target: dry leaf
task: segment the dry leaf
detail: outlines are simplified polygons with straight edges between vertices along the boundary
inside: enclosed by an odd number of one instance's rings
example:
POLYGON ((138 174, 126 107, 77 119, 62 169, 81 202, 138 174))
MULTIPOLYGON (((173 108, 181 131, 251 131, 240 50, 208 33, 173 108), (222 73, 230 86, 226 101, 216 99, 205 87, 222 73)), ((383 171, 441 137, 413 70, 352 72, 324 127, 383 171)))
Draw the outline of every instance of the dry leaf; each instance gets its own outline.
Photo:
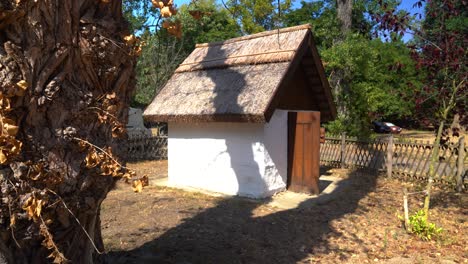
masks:
POLYGON ((123 125, 119 123, 115 122, 113 122, 112 133, 112 137, 115 138, 122 138, 125 134, 125 129, 123 125))
POLYGON ((162 7, 160 12, 162 17, 165 18, 172 16, 172 13, 169 6, 164 6, 163 9, 162 7))
POLYGON ((132 46, 137 40, 137 38, 133 35, 127 35, 129 36, 125 36, 124 39, 127 44, 127 45, 132 46))
POLYGON ((118 165, 107 162, 102 164, 100 170, 101 168, 101 173, 99 174, 106 176, 115 174, 120 168, 118 165))
POLYGON ((44 201, 36 198, 34 197, 29 197, 23 205, 23 210, 25 210, 27 214, 29 219, 33 219, 35 221, 38 219, 41 214, 43 203, 44 205, 44 201))
POLYGON ((28 87, 28 83, 24 80, 20 80, 22 81, 19 81, 16 85, 19 89, 16 90, 16 95, 19 96, 24 96, 25 93, 28 87))
POLYGON ((22 145, 22 142, 10 137, 10 142, 9 142, 11 146, 10 151, 10 155, 18 155, 20 153, 22 145))
POLYGON ((7 118, 3 118, 2 120, 3 126, 1 135, 7 135, 13 137, 15 137, 19 129, 19 127, 15 125, 15 122, 11 119, 7 118))
POLYGON ((96 167, 101 161, 100 157, 98 155, 95 150, 90 150, 87 155, 85 159, 86 163, 86 167, 90 169, 96 167))
POLYGON ((14 138, 10 136, 4 136, 0 137, 0 164, 5 164, 11 157, 19 154, 21 150, 22 143, 14 138))
POLYGON ((14 125, 6 124, 4 124, 4 131, 10 136, 15 137, 19 129, 19 127, 14 125))
POLYGON ((82 141, 80 141, 78 142, 79 150, 82 151, 86 150, 89 146, 86 142, 82 141))
POLYGON ((135 171, 127 170, 122 176, 125 180, 126 183, 134 177, 136 176, 136 172, 135 171))
POLYGON ((107 107, 107 111, 110 113, 115 113, 117 110, 117 106, 115 105, 111 105, 107 107))
POLYGON ((16 217, 13 213, 13 215, 11 215, 10 220, 10 227, 14 227, 16 223, 16 217))
POLYGON ((152 3, 155 8, 160 8, 160 9, 164 7, 164 2, 162 1, 156 0, 152 0, 152 3))
POLYGON ((110 100, 114 99, 115 97, 116 99, 116 93, 114 92, 111 93, 106 95, 106 98, 110 100))
POLYGON ((140 179, 142 183, 142 187, 148 186, 149 184, 149 179, 147 175, 145 175, 140 179))
POLYGON ((140 180, 134 180, 132 184, 132 187, 133 191, 138 193, 142 192, 143 186, 142 181, 140 180))
POLYGON ((2 164, 6 163, 7 159, 6 155, 4 154, 3 150, 4 149, 0 150, 0 164, 2 164))
POLYGON ((38 163, 40 164, 34 164, 30 166, 31 171, 30 169, 29 176, 30 178, 35 181, 39 180, 41 176, 45 173, 44 167, 42 163, 38 163))
POLYGON ((134 51, 134 53, 136 56, 140 56, 142 52, 142 47, 141 46, 137 46, 134 51))
POLYGON ((44 238, 43 242, 42 240, 42 245, 48 249, 52 251, 52 252, 47 258, 53 259, 51 263, 68 263, 68 261, 64 256, 58 249, 58 248, 55 243, 54 243, 52 234, 48 230, 46 225, 42 224, 40 226, 40 233, 44 238))
POLYGON ((10 100, 4 96, 0 92, 0 109, 2 109, 4 111, 9 111, 10 109, 10 100))

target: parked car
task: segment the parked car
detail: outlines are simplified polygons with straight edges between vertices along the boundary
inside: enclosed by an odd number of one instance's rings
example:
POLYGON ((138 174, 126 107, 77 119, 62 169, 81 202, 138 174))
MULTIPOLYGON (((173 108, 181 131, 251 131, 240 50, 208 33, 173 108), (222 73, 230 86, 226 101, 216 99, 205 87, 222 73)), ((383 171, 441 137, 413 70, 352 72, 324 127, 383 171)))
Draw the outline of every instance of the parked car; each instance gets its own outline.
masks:
POLYGON ((377 133, 388 133, 397 134, 401 133, 402 129, 402 128, 395 125, 393 123, 387 122, 374 121, 372 123, 374 127, 374 131, 377 133))

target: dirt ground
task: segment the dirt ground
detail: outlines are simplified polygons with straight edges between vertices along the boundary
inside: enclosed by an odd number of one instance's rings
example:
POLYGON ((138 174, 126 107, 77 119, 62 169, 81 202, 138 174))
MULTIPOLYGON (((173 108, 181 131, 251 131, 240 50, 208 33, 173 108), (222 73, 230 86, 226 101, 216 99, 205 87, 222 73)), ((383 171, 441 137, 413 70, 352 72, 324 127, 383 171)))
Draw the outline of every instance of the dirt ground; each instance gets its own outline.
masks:
MULTIPOLYGON (((414 140, 422 141, 432 143, 435 139, 436 135, 435 131, 429 131, 411 130, 403 129, 403 131, 397 136, 409 139, 414 140)), ((466 131, 461 131, 460 133, 460 137, 464 135, 465 139, 465 143, 468 138, 468 132, 466 131)), ((449 142, 458 142, 459 138, 459 137, 451 137, 449 142)))
MULTIPOLYGON (((120 184, 110 193, 101 208, 102 232, 109 263, 305 263, 468 263, 467 218, 467 195, 436 191, 433 199, 430 219, 445 230, 440 237, 430 242, 425 242, 416 237, 406 234, 397 215, 402 214, 402 183, 360 171, 334 170, 325 172, 345 178, 335 191, 333 198, 324 203, 314 203, 313 198, 304 202, 294 209, 284 211, 267 205, 268 200, 254 200, 235 197, 216 197, 164 187, 149 186, 141 193, 133 193, 128 185, 120 184)), ((167 161, 155 161, 128 164, 140 173, 148 173, 151 179, 167 176, 167 161)), ((421 208, 422 197, 411 196, 410 209, 421 208)), ((415 186, 407 186, 414 191, 419 189, 415 186)))

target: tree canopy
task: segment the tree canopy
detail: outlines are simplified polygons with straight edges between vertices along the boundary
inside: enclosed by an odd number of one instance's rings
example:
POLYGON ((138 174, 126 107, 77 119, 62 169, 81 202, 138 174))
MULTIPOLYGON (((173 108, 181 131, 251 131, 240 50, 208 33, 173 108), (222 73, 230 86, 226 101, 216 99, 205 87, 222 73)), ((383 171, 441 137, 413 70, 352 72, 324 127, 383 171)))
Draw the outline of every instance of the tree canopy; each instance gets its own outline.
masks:
MULTIPOLYGON (((428 83, 423 80, 428 71, 419 71, 420 64, 415 58, 415 52, 421 55, 430 51, 422 48, 420 38, 412 41, 420 49, 412 49, 403 41, 401 28, 388 29, 390 25, 397 25, 403 21, 415 29, 420 29, 426 32, 428 41, 432 40, 430 29, 440 28, 436 19, 426 9, 426 19, 421 23, 404 11, 398 9, 398 1, 359 0, 352 3, 352 18, 349 32, 343 33, 335 1, 325 0, 309 2, 304 0, 294 7, 290 1, 280 1, 280 10, 277 1, 230 0, 218 3, 213 0, 196 1, 180 6, 178 14, 168 19, 161 19, 159 11, 143 0, 124 1, 125 13, 132 25, 146 44, 137 66, 138 81, 134 104, 142 107, 150 102, 154 95, 170 76, 179 63, 193 50, 195 43, 218 41, 238 36, 286 26, 293 26, 307 23, 311 24, 317 46, 321 55, 334 92, 334 96, 339 106, 348 110, 328 127, 334 132, 346 131, 352 134, 368 133, 371 119, 383 119, 395 121, 402 119, 415 120, 414 115, 423 104, 414 99, 424 92, 424 88, 428 83), (163 20, 182 27, 180 36, 174 36, 169 29, 163 27, 163 20), (337 89, 333 78, 339 75, 347 87, 343 90, 337 89)), ((463 27, 466 16, 461 10, 455 19, 451 18, 444 22, 446 32, 467 32, 463 27)), ((425 105, 433 105, 430 100, 425 100, 425 105)), ((455 4, 454 10, 463 9, 455 4)), ((432 1, 430 5, 437 5, 436 1, 432 1)))

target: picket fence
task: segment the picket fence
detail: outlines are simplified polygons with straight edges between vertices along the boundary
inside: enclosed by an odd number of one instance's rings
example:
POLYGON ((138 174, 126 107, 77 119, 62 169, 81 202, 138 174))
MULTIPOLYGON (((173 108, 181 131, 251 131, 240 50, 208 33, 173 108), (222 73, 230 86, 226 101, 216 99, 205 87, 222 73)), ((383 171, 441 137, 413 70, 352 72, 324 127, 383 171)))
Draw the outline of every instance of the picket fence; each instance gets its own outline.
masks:
MULTIPOLYGON (((320 148, 320 165, 341 168, 363 168, 383 172, 389 177, 396 177, 406 179, 427 180, 429 173, 429 165, 433 147, 430 141, 411 140, 391 135, 370 139, 359 139, 343 135, 327 135, 320 148)), ((444 185, 456 188, 458 191, 467 190, 468 184, 467 170, 468 164, 467 155, 467 147, 463 136, 457 143, 451 143, 441 147, 438 154, 438 160, 435 167, 435 181, 444 185)), ((167 159, 167 136, 133 136, 127 142, 127 157, 129 161, 152 160, 162 160, 167 159)))
MULTIPOLYGON (((420 180, 427 180, 429 173, 429 168, 433 147, 430 141, 411 140, 400 137, 395 137, 392 135, 379 137, 374 139, 359 139, 343 135, 329 135, 325 137, 325 142, 321 143, 320 156, 321 165, 334 167, 349 168, 365 168, 373 170, 385 172, 388 177, 408 178, 420 180)), ((468 166, 467 155, 467 147, 463 136, 458 142, 445 145, 439 149, 438 158, 435 168, 434 181, 453 187, 460 191, 468 186, 467 168, 468 166)))

